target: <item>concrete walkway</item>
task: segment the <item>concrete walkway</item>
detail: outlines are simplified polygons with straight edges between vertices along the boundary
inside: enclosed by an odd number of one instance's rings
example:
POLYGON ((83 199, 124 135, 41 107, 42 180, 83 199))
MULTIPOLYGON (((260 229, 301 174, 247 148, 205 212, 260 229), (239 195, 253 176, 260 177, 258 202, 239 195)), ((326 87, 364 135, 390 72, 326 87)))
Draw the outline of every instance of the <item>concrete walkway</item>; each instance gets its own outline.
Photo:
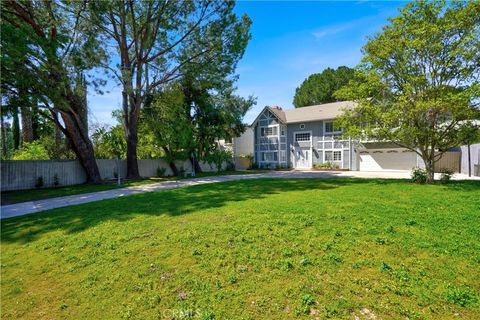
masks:
MULTIPOLYGON (((137 194, 178 188, 195 185, 238 180, 268 178, 331 178, 335 177, 366 178, 401 179, 410 179, 410 172, 406 171, 386 171, 370 172, 348 171, 273 171, 269 173, 216 176, 161 182, 144 185, 102 191, 34 201, 26 202, 3 206, 1 208, 1 219, 25 215, 52 209, 109 199, 137 194)), ((469 179, 468 176, 456 174, 453 179, 460 180, 469 179)), ((480 181, 480 177, 472 177, 471 179, 480 181)))

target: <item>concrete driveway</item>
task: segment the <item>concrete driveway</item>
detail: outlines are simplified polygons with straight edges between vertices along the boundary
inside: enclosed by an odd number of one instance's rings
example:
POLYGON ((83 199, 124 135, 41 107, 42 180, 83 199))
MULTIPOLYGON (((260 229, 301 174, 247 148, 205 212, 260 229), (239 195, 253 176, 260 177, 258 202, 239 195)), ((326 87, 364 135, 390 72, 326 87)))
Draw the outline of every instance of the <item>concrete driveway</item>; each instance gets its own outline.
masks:
MULTIPOLYGON (((348 171, 295 171, 275 171, 259 174, 229 175, 187 179, 181 180, 161 182, 143 185, 83 194, 26 202, 3 206, 1 208, 1 219, 25 215, 68 206, 127 196, 142 193, 172 189, 195 185, 238 180, 268 178, 332 178, 336 177, 347 178, 370 178, 393 179, 410 179, 410 171, 382 171, 370 172, 348 171)), ((472 179, 480 181, 480 177, 476 177, 468 178, 468 176, 458 174, 453 176, 453 179, 460 180, 472 179)))

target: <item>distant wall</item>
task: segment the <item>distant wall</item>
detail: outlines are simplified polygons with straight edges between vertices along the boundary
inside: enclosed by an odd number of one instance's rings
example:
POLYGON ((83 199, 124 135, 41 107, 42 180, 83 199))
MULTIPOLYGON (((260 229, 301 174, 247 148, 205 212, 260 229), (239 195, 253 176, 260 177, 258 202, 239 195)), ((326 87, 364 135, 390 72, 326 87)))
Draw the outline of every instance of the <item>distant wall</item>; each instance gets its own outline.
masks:
MULTIPOLYGON (((57 175, 60 186, 81 184, 86 182, 86 175, 80 163, 76 160, 47 160, 17 161, 1 161, 1 191, 28 189, 33 189, 39 176, 43 178, 44 187, 49 187, 54 185, 54 176, 57 175)), ((166 168, 166 175, 172 175, 172 172, 167 162, 163 159, 147 159, 143 160, 138 160, 139 172, 142 177, 152 177, 157 176, 157 168, 166 168)), ((114 179, 117 169, 116 160, 104 159, 96 159, 102 179, 114 179)), ((177 168, 184 168, 185 171, 191 172, 192 168, 190 161, 176 161, 177 168)), ((126 160, 120 160, 120 177, 125 179, 126 173, 126 160)), ((205 163, 200 164, 203 171, 216 171, 216 168, 205 163)))
POLYGON ((252 128, 253 127, 247 127, 244 133, 242 133, 239 137, 235 137, 233 140, 233 148, 234 156, 237 157, 249 155, 253 156, 254 148, 254 132, 252 128))
MULTIPOLYGON (((478 172, 480 165, 480 143, 476 144, 474 144, 470 146, 471 161, 471 174, 474 175, 480 176, 480 172, 478 172), (477 167, 477 171, 475 170, 477 167)), ((462 146, 460 147, 461 151, 461 173, 466 174, 468 174, 468 147, 466 146, 462 146)))

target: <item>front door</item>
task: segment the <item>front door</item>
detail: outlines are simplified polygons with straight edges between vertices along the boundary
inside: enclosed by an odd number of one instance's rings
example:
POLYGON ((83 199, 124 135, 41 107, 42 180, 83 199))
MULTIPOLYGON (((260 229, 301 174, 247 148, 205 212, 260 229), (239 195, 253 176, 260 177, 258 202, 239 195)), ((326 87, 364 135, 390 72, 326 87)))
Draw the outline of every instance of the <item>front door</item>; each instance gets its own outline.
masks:
POLYGON ((311 167, 311 156, 312 156, 311 152, 311 148, 301 147, 297 147, 295 151, 295 167, 299 169, 310 169, 311 167))

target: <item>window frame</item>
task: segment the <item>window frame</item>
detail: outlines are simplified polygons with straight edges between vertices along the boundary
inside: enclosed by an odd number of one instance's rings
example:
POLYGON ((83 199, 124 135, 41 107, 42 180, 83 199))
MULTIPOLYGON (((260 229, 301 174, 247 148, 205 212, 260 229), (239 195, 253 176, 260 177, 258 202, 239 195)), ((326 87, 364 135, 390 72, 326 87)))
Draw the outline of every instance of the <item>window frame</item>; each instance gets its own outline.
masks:
POLYGON ((340 130, 334 130, 336 129, 334 124, 334 120, 330 120, 326 121, 323 121, 323 128, 324 134, 336 134, 341 133, 343 132, 343 128, 336 128, 340 130), (332 125, 332 130, 334 131, 327 131, 327 123, 331 123, 332 125))

